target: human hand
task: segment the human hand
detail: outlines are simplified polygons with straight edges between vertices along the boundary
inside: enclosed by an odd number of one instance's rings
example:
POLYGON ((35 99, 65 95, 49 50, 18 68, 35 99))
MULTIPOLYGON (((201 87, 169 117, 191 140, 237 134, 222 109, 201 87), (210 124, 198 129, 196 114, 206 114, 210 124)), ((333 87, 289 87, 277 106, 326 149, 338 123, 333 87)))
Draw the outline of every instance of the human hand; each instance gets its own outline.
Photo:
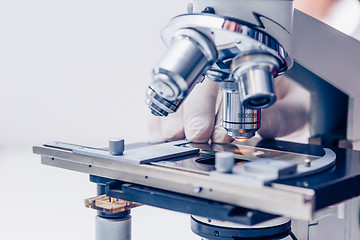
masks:
POLYGON ((214 142, 231 142, 233 139, 228 136, 226 131, 222 126, 222 91, 219 90, 219 84, 213 82, 206 78, 203 83, 197 85, 190 94, 176 113, 170 114, 167 118, 151 116, 149 123, 150 136, 154 139, 176 140, 185 138, 193 142, 208 142, 210 138, 214 142))
MULTIPOLYGON (((222 126, 223 113, 222 98, 222 92, 219 88, 219 84, 206 79, 203 83, 197 85, 184 102, 177 112, 166 117, 151 117, 149 123, 150 134, 153 139, 176 140, 185 138, 193 142, 207 142, 211 139, 212 142, 221 143, 229 143, 233 140, 222 126)), ((261 124, 262 126, 258 132, 263 138, 272 138, 285 136, 304 127, 308 120, 310 96, 307 91, 301 88, 291 81, 283 77, 277 77, 274 82, 278 100, 274 105, 266 109, 262 110, 262 119, 261 124)))
POLYGON ((262 110, 261 128, 258 131, 261 137, 266 138, 270 138, 283 137, 300 130, 309 122, 310 100, 310 93, 291 80, 279 75, 274 81, 274 85, 277 97, 277 101, 270 107, 262 110))

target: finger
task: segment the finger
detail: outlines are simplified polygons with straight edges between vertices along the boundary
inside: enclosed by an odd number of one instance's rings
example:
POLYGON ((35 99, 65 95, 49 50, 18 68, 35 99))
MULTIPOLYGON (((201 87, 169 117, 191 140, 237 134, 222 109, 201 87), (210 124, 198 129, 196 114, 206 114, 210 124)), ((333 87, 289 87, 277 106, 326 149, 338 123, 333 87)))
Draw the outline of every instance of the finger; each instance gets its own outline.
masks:
POLYGON ((219 88, 218 84, 211 81, 207 79, 202 83, 197 85, 189 96, 185 101, 184 106, 184 129, 186 137, 189 141, 198 142, 207 142, 210 138, 213 131, 215 120, 215 108, 216 100, 219 88))
POLYGON ((266 109, 262 110, 262 114, 261 127, 258 133, 264 138, 269 138, 282 137, 290 134, 294 132, 302 129, 309 122, 309 118, 310 94, 304 89, 299 86, 288 79, 282 79, 283 84, 277 86, 277 91, 279 90, 285 92, 280 99, 272 106, 266 109), (281 89, 285 87, 286 91, 281 89))
POLYGON ((162 135, 161 124, 161 117, 155 116, 151 114, 148 118, 148 128, 150 139, 151 140, 157 140, 164 139, 165 141, 163 134, 162 135))
POLYGON ((224 129, 223 124, 223 93, 219 89, 216 104, 216 111, 215 124, 211 139, 215 143, 229 143, 233 141, 233 138, 229 137, 226 130, 224 129))
POLYGON ((184 139, 185 137, 184 129, 183 114, 183 107, 180 107, 176 113, 169 114, 167 117, 162 117, 161 120, 161 129, 162 135, 166 140, 170 141, 184 139))

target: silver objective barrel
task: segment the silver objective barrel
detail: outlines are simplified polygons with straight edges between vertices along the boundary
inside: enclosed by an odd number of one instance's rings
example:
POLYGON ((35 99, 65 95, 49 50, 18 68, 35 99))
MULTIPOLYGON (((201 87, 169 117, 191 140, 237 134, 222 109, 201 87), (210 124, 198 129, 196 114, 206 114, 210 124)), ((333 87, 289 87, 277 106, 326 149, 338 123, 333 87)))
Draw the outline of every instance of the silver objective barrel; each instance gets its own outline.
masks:
POLYGON ((177 30, 171 40, 168 50, 162 58, 154 68, 152 81, 146 92, 146 102, 154 115, 165 116, 176 111, 181 103, 186 98, 197 82, 202 81, 203 78, 202 73, 206 70, 217 60, 217 50, 211 39, 204 34, 190 28, 185 28, 177 30))
POLYGON ((279 60, 267 52, 258 50, 238 54, 233 60, 231 66, 232 74, 234 79, 239 82, 240 95, 243 106, 252 109, 261 109, 269 107, 276 101, 276 97, 273 84, 273 80, 277 75, 279 71, 279 60))
POLYGON ((226 129, 229 136, 239 140, 243 139, 247 139, 253 137, 258 129, 260 128, 261 110, 257 110, 245 108, 242 104, 240 98, 238 86, 238 82, 229 82, 231 81, 221 83, 220 86, 223 91, 223 108, 224 106, 223 115, 223 127, 226 129))

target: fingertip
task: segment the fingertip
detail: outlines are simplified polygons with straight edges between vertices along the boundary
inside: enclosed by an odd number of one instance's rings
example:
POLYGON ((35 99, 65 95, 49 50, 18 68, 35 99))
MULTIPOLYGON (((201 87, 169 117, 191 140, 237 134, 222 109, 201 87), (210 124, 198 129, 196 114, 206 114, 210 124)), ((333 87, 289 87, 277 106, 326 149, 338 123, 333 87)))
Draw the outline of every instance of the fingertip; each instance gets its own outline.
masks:
POLYGON ((199 143, 208 142, 210 138, 213 131, 215 120, 215 111, 216 99, 218 94, 219 88, 218 84, 206 79, 204 82, 195 87, 195 88, 184 103, 184 126, 186 138, 190 141, 199 143))
POLYGON ((161 128, 161 117, 153 116, 154 115, 149 115, 148 118, 148 122, 147 120, 148 126, 148 130, 149 136, 151 140, 156 139, 158 139, 163 138, 161 128))
POLYGON ((185 139, 185 135, 183 131, 175 131, 171 132, 167 131, 164 137, 165 140, 168 141, 173 141, 178 140, 185 139))
POLYGON ((215 126, 214 131, 211 138, 214 143, 231 143, 234 139, 229 136, 228 135, 226 130, 221 126, 215 126))
POLYGON ((161 119, 161 129, 162 135, 167 141, 171 141, 183 139, 185 138, 184 127, 182 112, 183 111, 179 111, 175 113, 161 119))
POLYGON ((185 134, 187 139, 192 142, 201 143, 208 142, 211 136, 211 134, 213 130, 213 121, 209 121, 209 119, 204 118, 197 116, 198 117, 194 117, 186 122, 185 125, 185 134))

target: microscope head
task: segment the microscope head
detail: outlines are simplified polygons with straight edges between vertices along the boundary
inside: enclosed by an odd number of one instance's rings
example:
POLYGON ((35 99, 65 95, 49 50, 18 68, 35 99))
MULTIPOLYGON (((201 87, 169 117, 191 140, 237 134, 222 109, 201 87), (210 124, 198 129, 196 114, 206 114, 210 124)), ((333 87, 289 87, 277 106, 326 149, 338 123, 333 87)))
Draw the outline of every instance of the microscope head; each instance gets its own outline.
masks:
POLYGON ((175 112, 197 83, 202 82, 205 76, 214 82, 221 82, 221 87, 224 92, 224 112, 223 125, 229 136, 236 138, 251 138, 260 127, 260 110, 270 106, 277 100, 273 84, 273 79, 291 67, 293 62, 292 53, 292 26, 293 6, 292 1, 279 0, 275 1, 265 0, 217 0, 213 1, 195 0, 190 6, 189 14, 180 15, 172 19, 162 31, 162 39, 168 47, 167 51, 154 68, 152 80, 148 88, 146 102, 154 115, 163 116, 175 112))

